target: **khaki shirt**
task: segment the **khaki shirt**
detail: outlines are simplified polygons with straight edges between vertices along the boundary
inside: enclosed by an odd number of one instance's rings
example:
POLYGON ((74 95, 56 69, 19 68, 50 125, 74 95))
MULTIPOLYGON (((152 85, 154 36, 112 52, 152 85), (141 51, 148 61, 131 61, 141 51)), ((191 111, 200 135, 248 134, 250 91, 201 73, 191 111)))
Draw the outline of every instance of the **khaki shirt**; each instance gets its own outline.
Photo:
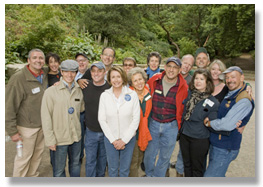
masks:
POLYGON ((70 145, 76 142, 80 141, 81 137, 80 112, 84 111, 84 103, 82 91, 78 84, 75 81, 75 85, 71 92, 67 89, 61 78, 59 85, 48 88, 45 92, 42 100, 41 111, 41 116, 43 132, 44 132, 45 142, 47 146, 58 145, 70 145), (69 109, 72 107, 74 110, 74 112, 70 114, 69 109))

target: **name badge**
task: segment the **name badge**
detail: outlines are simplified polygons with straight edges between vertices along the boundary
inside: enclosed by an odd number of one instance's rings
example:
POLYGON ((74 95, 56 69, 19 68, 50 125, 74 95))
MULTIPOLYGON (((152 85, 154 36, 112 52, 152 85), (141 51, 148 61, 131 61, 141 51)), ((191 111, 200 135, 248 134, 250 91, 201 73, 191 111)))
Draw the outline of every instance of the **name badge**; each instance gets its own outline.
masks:
POLYGON ((162 94, 162 91, 158 90, 155 90, 156 93, 161 94, 162 94))
POLYGON ((32 88, 32 93, 35 94, 40 92, 40 88, 38 87, 33 89, 32 88))
POLYGON ((209 99, 206 99, 205 102, 207 104, 211 107, 214 105, 214 102, 209 99))
POLYGON ((148 95, 145 99, 145 101, 148 101, 151 97, 151 95, 148 95))

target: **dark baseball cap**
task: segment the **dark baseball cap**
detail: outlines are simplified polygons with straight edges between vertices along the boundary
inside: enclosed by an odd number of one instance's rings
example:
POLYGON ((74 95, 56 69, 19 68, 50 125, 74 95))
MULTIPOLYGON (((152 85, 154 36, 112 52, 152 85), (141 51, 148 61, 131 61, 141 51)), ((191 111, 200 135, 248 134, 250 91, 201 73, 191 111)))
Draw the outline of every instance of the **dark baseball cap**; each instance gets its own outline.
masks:
POLYGON ((179 58, 173 57, 171 57, 167 59, 166 64, 168 64, 170 62, 174 62, 177 66, 181 67, 182 64, 179 58))
POLYGON ((81 55, 87 59, 89 59, 87 55, 84 53, 78 53, 75 55, 75 59, 80 55, 81 55))

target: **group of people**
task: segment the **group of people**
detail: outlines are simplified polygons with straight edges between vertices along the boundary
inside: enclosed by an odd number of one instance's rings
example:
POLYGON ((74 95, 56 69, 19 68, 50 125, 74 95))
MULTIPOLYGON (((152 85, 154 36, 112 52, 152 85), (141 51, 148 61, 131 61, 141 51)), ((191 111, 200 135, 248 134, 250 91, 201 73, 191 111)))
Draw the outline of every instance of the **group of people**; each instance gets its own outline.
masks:
POLYGON ((251 91, 251 86, 245 83, 243 71, 235 65, 227 69, 221 60, 215 60, 211 63, 206 49, 202 47, 197 49, 194 57, 190 54, 185 55, 180 59, 172 56, 166 60, 163 71, 160 67, 162 59, 158 52, 151 52, 147 58, 147 70, 136 66, 136 60, 130 56, 123 60, 123 66, 112 65, 115 59, 115 50, 109 46, 102 50, 101 61, 93 62, 89 68, 89 59, 85 53, 77 53, 74 60, 66 60, 61 63, 58 54, 50 53, 45 56, 41 50, 35 48, 28 53, 28 64, 23 69, 12 76, 6 88, 6 110, 5 121, 6 131, 14 142, 21 140, 23 144, 23 156, 15 156, 13 177, 35 177, 39 175, 38 169, 44 149, 44 143, 50 150, 50 160, 53 170, 53 177, 65 177, 65 166, 68 158, 68 170, 71 177, 79 177, 82 162, 85 154, 85 171, 86 177, 104 177, 107 169, 109 177, 139 177, 139 168, 143 168, 146 177, 166 177, 170 166, 176 168, 177 176, 194 177, 224 177, 230 163, 237 157, 240 147, 243 131, 253 112, 254 102, 251 91), (180 146, 176 163, 169 163, 177 141, 180 146), (191 70, 195 62, 197 70, 191 70), (209 152, 209 164, 206 163, 209 152), (46 61, 48 68, 43 68, 46 61))

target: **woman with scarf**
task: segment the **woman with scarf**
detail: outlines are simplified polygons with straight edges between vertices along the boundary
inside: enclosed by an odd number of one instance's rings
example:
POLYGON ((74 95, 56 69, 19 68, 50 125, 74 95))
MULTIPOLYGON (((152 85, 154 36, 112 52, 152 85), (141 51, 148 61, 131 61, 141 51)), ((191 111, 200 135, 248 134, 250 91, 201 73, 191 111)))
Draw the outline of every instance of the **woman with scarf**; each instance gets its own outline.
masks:
POLYGON ((148 141, 151 141, 152 139, 150 132, 148 128, 148 118, 151 112, 152 104, 152 99, 149 90, 146 86, 147 76, 143 69, 142 69, 138 67, 131 69, 128 74, 128 82, 130 86, 130 88, 136 92, 139 98, 140 104, 140 120, 139 127, 136 134, 137 144, 134 149, 129 176, 132 177, 139 177, 138 174, 138 170, 140 165, 143 160, 143 153, 148 145, 148 141))
POLYGON ((208 129, 203 124, 204 119, 207 117, 210 119, 217 119, 217 111, 219 106, 219 102, 215 97, 211 95, 214 91, 214 86, 212 78, 210 73, 205 69, 199 69, 195 71, 195 72, 189 86, 188 98, 184 102, 185 106, 183 116, 180 139, 180 146, 182 153, 183 158, 184 166, 185 177, 203 177, 204 171, 205 171, 204 164, 209 148, 209 139, 210 133, 208 129))

